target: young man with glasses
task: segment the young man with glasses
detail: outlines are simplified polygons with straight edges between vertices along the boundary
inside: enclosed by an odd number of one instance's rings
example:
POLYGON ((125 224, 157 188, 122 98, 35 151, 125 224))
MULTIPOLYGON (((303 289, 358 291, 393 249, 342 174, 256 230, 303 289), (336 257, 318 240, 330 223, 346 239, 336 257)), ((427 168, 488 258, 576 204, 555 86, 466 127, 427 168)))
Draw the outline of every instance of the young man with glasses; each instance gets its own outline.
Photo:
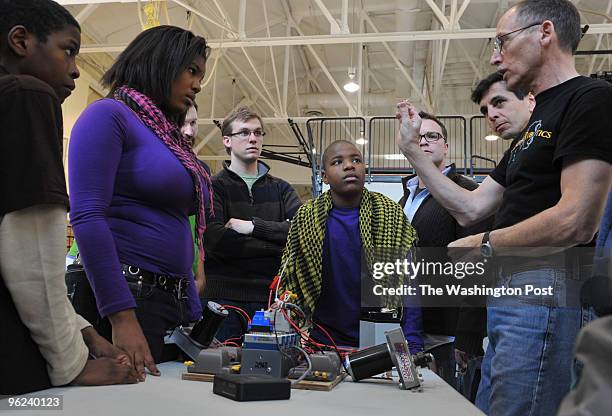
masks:
MULTIPOLYGON (((423 307, 423 325, 425 348, 433 348, 438 373, 449 385, 456 386, 454 347, 471 357, 483 356, 482 343, 486 330, 486 311, 482 308, 463 308, 447 307, 443 308, 423 307)), ((485 231, 490 228, 491 220, 486 220, 470 227, 462 227, 452 215, 432 196, 423 180, 416 174, 403 178, 402 182, 404 194, 399 202, 410 221, 417 231, 420 247, 445 247, 451 242, 469 235, 485 231)), ((419 112, 422 122, 419 134, 420 138, 419 145, 422 151, 439 171, 459 186, 470 191, 478 187, 477 183, 471 179, 456 172, 454 164, 446 165, 448 150, 448 136, 447 129, 437 117, 424 112, 419 112)))
POLYGON ((504 14, 497 25, 497 48, 491 58, 510 90, 522 93, 530 91, 535 95, 536 105, 526 129, 513 143, 496 168, 477 190, 470 192, 456 186, 429 165, 418 147, 421 120, 413 106, 405 101, 398 105, 401 124, 398 134, 398 144, 436 198, 463 225, 495 213, 493 232, 469 236, 451 243, 457 247, 480 247, 483 255, 502 254, 509 249, 530 247, 519 251, 525 256, 535 257, 505 265, 499 276, 508 285, 519 287, 529 283, 542 287, 553 286, 557 292, 552 296, 520 297, 506 305, 498 305, 491 298, 488 307, 488 336, 490 342, 483 361, 482 378, 476 402, 480 409, 490 415, 554 415, 563 396, 570 389, 573 344, 584 317, 578 305, 564 303, 562 288, 572 280, 587 278, 571 256, 563 256, 576 267, 564 269, 551 264, 549 255, 592 242, 603 213, 606 198, 612 184, 612 118, 608 115, 612 104, 612 87, 605 82, 579 76, 572 58, 581 37, 580 16, 575 6, 567 0, 527 0, 519 3, 504 14))
MULTIPOLYGON (((213 178, 215 216, 207 220, 208 225, 205 235, 206 253, 205 268, 207 283, 204 291, 205 301, 212 300, 222 304, 240 307, 251 316, 258 310, 266 307, 269 293, 269 285, 279 269, 281 253, 286 241, 291 219, 301 204, 300 200, 293 188, 286 182, 269 174, 270 167, 259 160, 262 150, 265 131, 261 117, 247 108, 240 108, 226 118, 221 126, 223 143, 230 158, 230 162, 224 162, 223 170, 213 178)), ((246 329, 237 314, 231 313, 216 336, 221 341, 242 336, 246 329)))

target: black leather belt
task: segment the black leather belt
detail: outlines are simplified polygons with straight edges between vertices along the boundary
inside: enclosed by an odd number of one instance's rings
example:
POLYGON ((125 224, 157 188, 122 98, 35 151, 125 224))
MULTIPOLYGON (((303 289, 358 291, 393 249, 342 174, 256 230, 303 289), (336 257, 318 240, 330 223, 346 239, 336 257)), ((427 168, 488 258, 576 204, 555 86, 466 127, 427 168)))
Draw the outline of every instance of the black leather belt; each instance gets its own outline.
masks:
POLYGON ((187 298, 187 289, 189 285, 189 278, 179 278, 155 273, 140 269, 139 267, 122 264, 123 273, 127 281, 142 284, 152 285, 155 287, 170 293, 178 299, 183 299, 187 298))

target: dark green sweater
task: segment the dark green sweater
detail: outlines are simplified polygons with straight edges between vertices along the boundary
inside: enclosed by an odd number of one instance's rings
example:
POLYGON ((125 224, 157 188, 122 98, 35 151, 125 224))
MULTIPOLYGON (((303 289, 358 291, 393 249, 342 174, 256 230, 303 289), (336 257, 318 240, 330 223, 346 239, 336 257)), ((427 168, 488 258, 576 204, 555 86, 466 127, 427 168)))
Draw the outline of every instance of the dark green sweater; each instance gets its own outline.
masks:
POLYGON ((250 192, 244 180, 237 174, 229 169, 226 161, 222 171, 213 178, 215 216, 207 219, 205 238, 206 259, 205 263, 206 283, 205 298, 224 299, 246 302, 267 302, 269 290, 268 286, 279 269, 282 250, 285 245, 290 223, 301 203, 294 189, 286 181, 269 175, 269 168, 264 162, 258 162, 259 175, 250 192), (252 235, 246 236, 224 226, 232 218, 253 221, 254 227, 252 235))

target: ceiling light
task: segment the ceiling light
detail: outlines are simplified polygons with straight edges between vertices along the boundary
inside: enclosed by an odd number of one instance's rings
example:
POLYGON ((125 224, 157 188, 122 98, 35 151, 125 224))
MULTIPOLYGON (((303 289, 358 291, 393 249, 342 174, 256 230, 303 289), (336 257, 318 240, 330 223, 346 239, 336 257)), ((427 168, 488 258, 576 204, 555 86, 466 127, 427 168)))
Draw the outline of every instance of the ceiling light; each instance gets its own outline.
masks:
POLYGON ((484 137, 485 140, 490 141, 495 141, 499 139, 500 139, 500 137, 496 135, 488 135, 484 137))
POLYGON ((365 138, 361 137, 363 138, 358 138, 356 141, 357 144, 360 145, 364 145, 368 143, 368 142, 365 138))
POLYGON ((348 93, 353 93, 359 90, 360 88, 359 84, 358 84, 354 81, 355 75, 355 69, 353 68, 349 68, 348 76, 349 80, 347 83, 345 83, 343 87, 345 91, 350 92, 348 93))

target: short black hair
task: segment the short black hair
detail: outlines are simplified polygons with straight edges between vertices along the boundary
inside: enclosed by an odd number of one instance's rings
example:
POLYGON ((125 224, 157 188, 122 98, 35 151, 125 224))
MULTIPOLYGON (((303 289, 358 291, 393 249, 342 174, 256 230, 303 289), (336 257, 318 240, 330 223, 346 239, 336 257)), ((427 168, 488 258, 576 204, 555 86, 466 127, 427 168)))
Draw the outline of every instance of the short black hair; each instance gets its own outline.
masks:
POLYGON ((321 164, 322 162, 322 169, 325 170, 325 168, 329 154, 333 147, 337 146, 339 144, 345 143, 350 145, 352 146, 363 156, 362 152, 359 149, 353 142, 346 140, 336 140, 329 144, 324 151, 322 155, 321 164))
MULTIPOLYGON (((196 57, 200 56, 206 59, 208 47, 204 38, 196 35, 190 31, 174 26, 163 25, 154 27, 142 32, 129 44, 102 78, 102 84, 110 88, 112 94, 118 87, 127 86, 135 89, 151 98, 162 110, 166 115, 170 116, 167 106, 167 101, 171 94, 172 83, 193 61, 196 57)), ((173 120, 180 125, 183 121, 179 118, 173 120)))
POLYGON ((80 26, 74 17, 62 6, 51 0, 0 0, 0 47, 5 40, 10 30, 17 25, 22 25, 30 32, 36 36, 38 40, 44 43, 50 34, 64 29, 68 26, 73 26, 80 30, 80 26))
POLYGON ((419 111, 419 116, 423 119, 428 119, 433 121, 439 125, 442 131, 443 137, 445 142, 448 142, 448 135, 446 127, 444 125, 438 118, 431 114, 427 113, 423 111, 419 111))
POLYGON ((548 20, 553 22, 555 29, 561 48, 573 54, 576 51, 581 38, 580 15, 575 5, 568 0, 525 0, 515 5, 517 12, 517 20, 526 25, 541 22, 548 20))
MULTIPOLYGON (((500 82, 504 82, 503 75, 498 72, 494 72, 489 75, 483 79, 479 81, 476 87, 473 91, 471 95, 471 100, 478 105, 482 99, 487 93, 493 84, 500 82)), ((510 91, 520 100, 524 99, 526 94, 520 91, 510 91)))

